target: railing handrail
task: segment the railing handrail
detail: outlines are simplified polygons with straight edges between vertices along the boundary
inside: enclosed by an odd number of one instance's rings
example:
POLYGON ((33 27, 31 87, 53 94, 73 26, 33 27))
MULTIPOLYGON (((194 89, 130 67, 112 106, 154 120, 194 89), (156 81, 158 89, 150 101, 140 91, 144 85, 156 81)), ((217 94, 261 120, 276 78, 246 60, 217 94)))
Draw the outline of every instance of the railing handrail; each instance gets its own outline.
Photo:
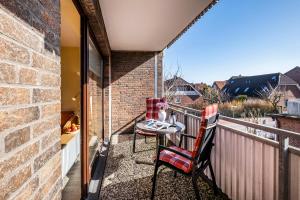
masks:
POLYGON ((287 130, 277 128, 264 125, 258 124, 255 123, 242 120, 229 117, 221 115, 220 116, 219 118, 225 121, 232 122, 237 124, 242 125, 253 128, 261 130, 268 132, 270 132, 274 134, 279 135, 290 137, 290 136, 295 137, 295 138, 300 140, 300 133, 295 132, 287 130))
POLYGON ((178 105, 170 103, 169 104, 169 105, 175 107, 183 109, 187 111, 198 112, 200 113, 200 111, 196 109, 191 108, 178 105))
MULTIPOLYGON (((278 141, 272 141, 265 139, 261 137, 253 137, 257 135, 247 133, 246 131, 238 130, 229 126, 227 126, 221 123, 217 126, 230 130, 236 133, 252 139, 256 141, 259 141, 267 143, 270 145, 278 148, 278 184, 277 188, 278 192, 278 199, 288 200, 289 188, 288 184, 289 178, 289 154, 290 152, 295 154, 300 155, 300 148, 295 148, 289 145, 289 137, 292 137, 296 139, 300 140, 300 133, 262 125, 242 120, 224 116, 219 116, 219 119, 236 124, 261 130, 275 134, 278 136, 278 141)), ((192 111, 192 113, 199 113, 200 116, 200 111, 182 106, 170 104, 172 106, 181 110, 170 108, 176 111, 174 112, 179 112, 184 115, 184 122, 187 126, 188 121, 188 117, 196 117, 201 120, 201 118, 195 115, 188 113, 188 111, 192 111)), ((185 146, 187 146, 187 142, 185 140, 185 146)))
MULTIPOLYGON (((246 121, 239 119, 237 119, 221 115, 220 114, 219 119, 226 121, 253 128, 261 130, 268 132, 270 132, 279 136, 291 137, 291 136, 295 138, 296 139, 300 140, 300 133, 299 133, 292 131, 282 129, 268 126, 246 121)), ((180 108, 188 111, 189 110, 193 112, 198 112, 199 114, 202 113, 198 110, 182 106, 171 104, 170 104, 171 106, 180 108)), ((188 113, 185 114, 191 117, 196 118, 202 119, 199 117, 188 113)), ((178 112, 184 113, 186 112, 182 111, 171 108, 172 109, 178 112)))

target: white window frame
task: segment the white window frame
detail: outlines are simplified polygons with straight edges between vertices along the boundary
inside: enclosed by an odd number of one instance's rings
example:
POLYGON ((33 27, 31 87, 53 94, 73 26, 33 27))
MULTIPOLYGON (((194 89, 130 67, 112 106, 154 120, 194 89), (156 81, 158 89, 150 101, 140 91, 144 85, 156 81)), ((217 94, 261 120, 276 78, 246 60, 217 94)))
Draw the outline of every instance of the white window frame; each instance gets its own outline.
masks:
POLYGON ((176 104, 180 104, 181 102, 181 98, 179 96, 175 96, 175 100, 174 101, 176 104))

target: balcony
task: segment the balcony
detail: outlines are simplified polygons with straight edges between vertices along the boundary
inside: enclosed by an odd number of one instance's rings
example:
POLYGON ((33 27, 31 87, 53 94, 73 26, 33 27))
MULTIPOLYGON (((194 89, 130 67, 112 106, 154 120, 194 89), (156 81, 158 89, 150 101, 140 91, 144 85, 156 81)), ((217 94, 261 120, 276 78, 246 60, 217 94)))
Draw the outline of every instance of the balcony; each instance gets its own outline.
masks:
MULTIPOLYGON (((203 199, 273 199, 300 199, 300 149, 288 145, 288 139, 291 135, 295 138, 300 139, 300 134, 293 132, 260 125, 244 121, 237 119, 221 116, 217 129, 215 140, 215 147, 212 154, 212 161, 217 183, 220 190, 219 194, 215 195, 212 190, 210 179, 210 175, 207 171, 205 177, 198 181, 198 185, 203 199), (247 127, 275 134, 279 141, 267 139, 253 134, 247 133, 242 127, 247 127)), ((151 161, 155 148, 155 141, 152 139, 148 139, 146 144, 143 137, 138 140, 138 152, 133 155, 131 150, 132 144, 132 135, 114 135, 111 140, 106 167, 103 180, 100 194, 102 199, 112 199, 121 197, 125 199, 146 199, 150 197, 152 184, 151 180, 154 170, 153 166, 138 164, 134 163, 136 158, 151 161)), ((167 169, 163 169, 159 172, 156 195, 155 199, 195 199, 193 188, 190 178, 181 176, 173 177, 173 173, 167 169)), ((172 105, 171 110, 175 111, 178 117, 178 121, 185 123, 186 127, 186 133, 196 135, 199 127, 200 117, 199 111, 192 109, 175 105, 172 105)), ((191 150, 193 142, 188 140, 183 142, 186 148, 191 150)), ((179 136, 167 138, 174 143, 178 143, 179 136)))

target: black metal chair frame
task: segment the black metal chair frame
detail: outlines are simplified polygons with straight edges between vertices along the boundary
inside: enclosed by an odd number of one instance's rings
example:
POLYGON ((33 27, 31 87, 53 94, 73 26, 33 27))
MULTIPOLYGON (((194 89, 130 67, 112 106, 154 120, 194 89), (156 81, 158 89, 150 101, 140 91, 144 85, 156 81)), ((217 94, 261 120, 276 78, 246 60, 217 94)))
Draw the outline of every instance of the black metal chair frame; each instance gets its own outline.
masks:
MULTIPOLYGON (((151 199, 154 199, 155 192, 156 186, 156 181, 158 169, 161 166, 165 166, 174 170, 174 176, 176 178, 177 172, 182 174, 186 176, 192 177, 192 181, 196 196, 197 200, 201 199, 198 188, 197 184, 197 180, 199 176, 205 177, 204 172, 208 166, 209 168, 213 184, 214 193, 216 194, 218 193, 218 189, 216 184, 215 177, 211 163, 211 151, 214 145, 213 141, 215 134, 218 117, 218 114, 217 114, 213 123, 208 125, 205 129, 206 130, 195 158, 193 158, 187 155, 165 146, 159 145, 157 155, 154 173, 152 180, 153 182, 151 199), (193 164, 191 173, 186 173, 183 171, 166 162, 159 160, 160 152, 163 150, 167 150, 175 153, 179 155, 192 161, 193 164)), ((179 147, 182 145, 183 137, 188 138, 196 139, 196 137, 191 135, 185 134, 181 134, 180 138, 179 147)), ((206 120, 207 124, 209 120, 206 120)))
MULTIPOLYGON (((135 120, 134 127, 133 143, 132 152, 135 153, 136 151, 136 136, 137 134, 141 135, 142 134, 137 133, 136 124, 139 122, 144 120, 145 118, 145 116, 143 117, 142 118, 137 120, 137 119, 135 120)), ((147 143, 147 142, 146 138, 149 137, 156 137, 156 134, 148 133, 150 134, 147 134, 143 135, 145 140, 145 143, 147 143)))

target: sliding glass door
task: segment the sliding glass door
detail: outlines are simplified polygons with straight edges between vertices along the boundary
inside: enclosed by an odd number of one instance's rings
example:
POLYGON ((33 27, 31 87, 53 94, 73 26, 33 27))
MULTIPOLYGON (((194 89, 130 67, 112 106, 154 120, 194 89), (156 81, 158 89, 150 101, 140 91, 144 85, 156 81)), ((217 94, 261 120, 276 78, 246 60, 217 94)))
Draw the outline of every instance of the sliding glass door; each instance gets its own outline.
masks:
POLYGON ((88 92, 89 110, 88 119, 89 117, 88 124, 88 137, 87 135, 88 143, 88 152, 89 154, 88 159, 88 163, 91 169, 96 156, 97 151, 104 140, 102 139, 103 123, 102 115, 103 109, 103 95, 102 91, 103 85, 103 60, 101 55, 98 51, 92 39, 91 34, 89 34, 88 43, 88 92))

